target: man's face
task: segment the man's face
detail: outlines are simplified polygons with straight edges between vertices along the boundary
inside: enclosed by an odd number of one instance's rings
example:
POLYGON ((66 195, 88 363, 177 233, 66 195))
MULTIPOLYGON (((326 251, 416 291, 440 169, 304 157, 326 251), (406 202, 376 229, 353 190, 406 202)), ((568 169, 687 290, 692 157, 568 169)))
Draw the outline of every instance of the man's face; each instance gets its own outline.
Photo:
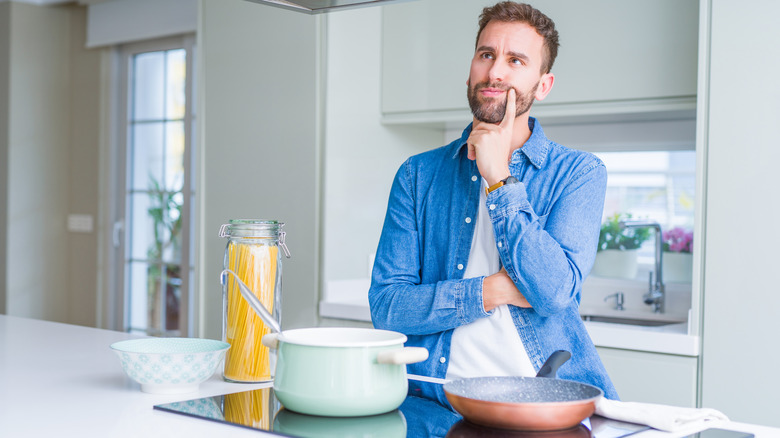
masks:
POLYGON ((546 96, 546 92, 540 93, 539 84, 543 77, 541 70, 544 40, 532 27, 525 23, 490 21, 480 35, 471 65, 467 93, 470 106, 474 117, 478 120, 490 123, 498 123, 503 119, 506 109, 506 93, 511 88, 516 89, 516 117, 528 112, 535 99, 541 100, 546 96))

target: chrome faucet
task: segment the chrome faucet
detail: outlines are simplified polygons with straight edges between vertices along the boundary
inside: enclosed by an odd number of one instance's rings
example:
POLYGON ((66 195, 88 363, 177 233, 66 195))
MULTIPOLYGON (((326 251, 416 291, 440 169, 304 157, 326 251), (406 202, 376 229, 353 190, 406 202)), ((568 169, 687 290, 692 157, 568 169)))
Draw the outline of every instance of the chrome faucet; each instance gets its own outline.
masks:
POLYGON ((609 295, 605 297, 603 301, 607 301, 612 298, 615 298, 616 303, 614 309, 620 311, 624 310, 624 296, 623 292, 618 292, 609 295))
POLYGON ((645 304, 652 305, 655 313, 663 313, 665 301, 665 287, 663 282, 662 267, 662 257, 663 253, 662 242, 662 231, 659 223, 649 220, 624 220, 620 222, 621 228, 653 228, 655 231, 655 282, 651 271, 649 274, 649 281, 648 292, 643 296, 645 304))

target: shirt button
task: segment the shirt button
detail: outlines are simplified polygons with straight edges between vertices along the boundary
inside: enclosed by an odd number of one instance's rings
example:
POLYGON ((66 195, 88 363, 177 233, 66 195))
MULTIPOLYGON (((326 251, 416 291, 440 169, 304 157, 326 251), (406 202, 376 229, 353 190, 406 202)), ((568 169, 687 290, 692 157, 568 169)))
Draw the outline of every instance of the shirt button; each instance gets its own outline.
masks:
POLYGON ((468 216, 465 220, 465 222, 468 223, 466 224, 471 223, 472 219, 469 217, 468 216))
POLYGON ((502 246, 502 242, 499 241, 497 244, 497 245, 500 249, 502 246))
POLYGON ((458 264, 457 267, 458 270, 462 270, 463 268, 463 264, 458 264))
POLYGON ((474 176, 472 176, 471 180, 475 182, 476 182, 478 178, 477 177, 475 174, 474 176))
POLYGON ((495 204, 491 204, 489 207, 490 210, 495 210, 496 206, 495 204))
POLYGON ((444 357, 440 357, 439 362, 443 364, 444 363, 446 362, 446 358, 444 357))

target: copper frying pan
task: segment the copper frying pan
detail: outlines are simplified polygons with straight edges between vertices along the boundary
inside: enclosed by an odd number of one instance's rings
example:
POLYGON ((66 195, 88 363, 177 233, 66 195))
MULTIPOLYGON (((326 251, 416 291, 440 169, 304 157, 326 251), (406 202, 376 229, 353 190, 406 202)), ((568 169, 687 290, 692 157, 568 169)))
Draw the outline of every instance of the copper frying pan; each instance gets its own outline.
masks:
POLYGON ((591 430, 581 424, 569 429, 556 431, 526 431, 488 428, 468 422, 464 420, 460 420, 452 426, 446 434, 446 438, 592 438, 591 430))
POLYGON ((594 413, 596 403, 603 395, 603 390, 594 386, 577 382, 555 378, 558 368, 570 358, 571 353, 559 349, 550 356, 535 377, 483 377, 459 379, 446 383, 443 387, 446 396, 452 407, 468 421, 484 426, 504 429, 534 431, 545 431, 562 430, 577 427, 580 422, 594 413))

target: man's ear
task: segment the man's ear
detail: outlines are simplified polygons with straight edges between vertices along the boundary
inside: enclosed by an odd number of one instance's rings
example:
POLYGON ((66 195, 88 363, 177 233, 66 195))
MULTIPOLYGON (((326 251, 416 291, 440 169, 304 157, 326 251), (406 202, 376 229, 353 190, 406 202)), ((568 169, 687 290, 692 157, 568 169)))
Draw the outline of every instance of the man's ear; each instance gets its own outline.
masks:
POLYGON ((538 86, 535 94, 535 99, 539 101, 543 100, 548 95, 551 90, 553 86, 555 77, 551 72, 546 74, 542 75, 538 86))

